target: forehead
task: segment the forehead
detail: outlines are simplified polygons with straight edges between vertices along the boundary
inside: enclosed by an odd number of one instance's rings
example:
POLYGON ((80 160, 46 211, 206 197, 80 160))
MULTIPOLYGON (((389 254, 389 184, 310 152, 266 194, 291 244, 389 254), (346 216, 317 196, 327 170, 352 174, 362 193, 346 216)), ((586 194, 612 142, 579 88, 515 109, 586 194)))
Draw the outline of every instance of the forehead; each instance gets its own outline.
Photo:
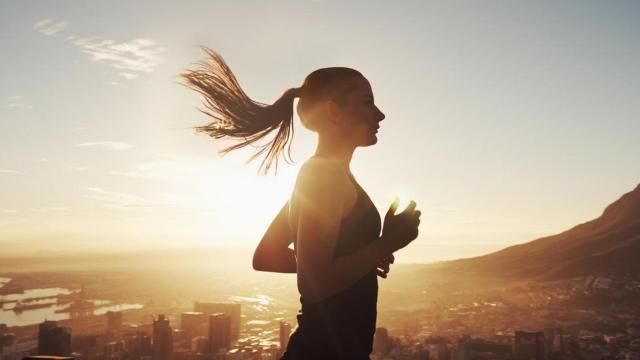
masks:
POLYGON ((368 95, 373 96, 372 89, 370 84, 368 80, 362 77, 355 79, 354 80, 353 86, 354 85, 352 93, 355 94, 367 96, 368 95))

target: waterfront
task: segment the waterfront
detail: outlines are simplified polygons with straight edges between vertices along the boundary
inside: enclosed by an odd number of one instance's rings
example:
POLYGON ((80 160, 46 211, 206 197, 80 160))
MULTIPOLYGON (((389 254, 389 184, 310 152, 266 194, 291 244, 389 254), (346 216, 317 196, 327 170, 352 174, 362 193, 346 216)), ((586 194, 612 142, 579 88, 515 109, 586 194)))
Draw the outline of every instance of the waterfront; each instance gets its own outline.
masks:
MULTIPOLYGON (((70 318, 70 313, 64 310, 70 307, 68 303, 59 301, 59 296, 67 296, 80 293, 80 289, 71 289, 59 287, 27 289, 20 293, 15 293, 4 295, 0 295, 0 302, 1 306, 0 315, 0 323, 10 326, 21 326, 37 324, 47 320, 65 320, 70 318), (20 311, 13 310, 19 304, 27 304, 38 308, 30 308, 20 311)), ((144 306, 140 304, 115 304, 110 301, 104 300, 86 300, 93 305, 92 313, 95 315, 100 315, 104 314, 108 311, 121 311, 133 309, 140 309, 144 306)), ((3 285, 10 282, 11 278, 0 278, 0 283, 3 285)))

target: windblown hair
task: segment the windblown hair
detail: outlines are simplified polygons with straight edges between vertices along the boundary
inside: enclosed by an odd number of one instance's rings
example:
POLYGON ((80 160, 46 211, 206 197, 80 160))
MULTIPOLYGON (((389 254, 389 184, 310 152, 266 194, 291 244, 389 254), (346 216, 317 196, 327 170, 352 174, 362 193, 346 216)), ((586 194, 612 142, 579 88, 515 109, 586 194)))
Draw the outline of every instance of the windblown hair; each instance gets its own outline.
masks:
POLYGON ((291 88, 271 105, 252 100, 242 89, 233 73, 219 54, 204 46, 199 46, 207 53, 209 61, 196 62, 197 68, 184 71, 179 75, 186 80, 186 86, 198 92, 203 96, 206 109, 197 109, 215 120, 207 125, 194 127, 195 133, 204 133, 216 139, 228 137, 237 140, 237 143, 220 150, 222 154, 251 145, 256 147, 257 151, 248 159, 247 163, 266 153, 259 169, 266 174, 273 163, 277 174, 278 157, 282 154, 286 163, 293 163, 291 156, 291 138, 293 134, 293 104, 295 97, 301 97, 301 101, 298 105, 298 113, 307 112, 317 101, 335 88, 341 88, 344 94, 345 83, 356 75, 362 76, 358 71, 347 68, 331 68, 319 69, 308 75, 301 88, 291 88), (275 130, 278 130, 272 140, 265 143, 259 141, 275 130))
POLYGON ((212 117, 214 121, 206 125, 195 127, 196 132, 206 134, 217 139, 227 137, 241 140, 240 142, 220 150, 224 154, 256 143, 274 130, 278 130, 273 140, 267 143, 257 145, 257 151, 250 157, 249 162, 266 153, 260 167, 266 174, 274 160, 277 173, 278 156, 287 147, 285 155, 285 161, 291 164, 290 140, 293 130, 293 101, 296 93, 291 89, 286 92, 272 105, 261 103, 253 100, 243 91, 234 75, 221 56, 212 50, 202 46, 201 48, 209 55, 210 62, 199 62, 200 68, 193 70, 188 70, 180 74, 187 82, 187 86, 203 95, 207 110, 197 109, 205 114, 212 117))

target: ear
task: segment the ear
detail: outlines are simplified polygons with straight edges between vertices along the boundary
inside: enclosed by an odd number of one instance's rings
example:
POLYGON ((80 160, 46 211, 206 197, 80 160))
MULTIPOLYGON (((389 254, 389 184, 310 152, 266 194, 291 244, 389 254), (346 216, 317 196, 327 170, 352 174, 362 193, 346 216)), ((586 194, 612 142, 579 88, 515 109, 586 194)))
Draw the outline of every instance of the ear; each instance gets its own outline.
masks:
POLYGON ((324 101, 323 106, 326 116, 327 114, 327 119, 333 123, 338 126, 342 125, 344 121, 344 112, 343 108, 333 101, 329 99, 324 101))

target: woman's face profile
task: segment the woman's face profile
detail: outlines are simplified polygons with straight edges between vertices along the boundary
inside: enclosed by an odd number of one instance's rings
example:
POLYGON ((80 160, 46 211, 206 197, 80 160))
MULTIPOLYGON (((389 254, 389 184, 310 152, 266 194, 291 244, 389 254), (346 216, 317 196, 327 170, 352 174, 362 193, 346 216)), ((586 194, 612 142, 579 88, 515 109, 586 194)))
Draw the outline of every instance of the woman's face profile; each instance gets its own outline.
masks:
POLYGON ((379 110, 375 104, 371 87, 368 81, 362 77, 354 81, 355 87, 346 95, 347 101, 343 107, 343 118, 344 116, 343 128, 348 138, 353 141, 356 146, 369 146, 377 143, 377 131, 380 123, 386 116, 379 110))

